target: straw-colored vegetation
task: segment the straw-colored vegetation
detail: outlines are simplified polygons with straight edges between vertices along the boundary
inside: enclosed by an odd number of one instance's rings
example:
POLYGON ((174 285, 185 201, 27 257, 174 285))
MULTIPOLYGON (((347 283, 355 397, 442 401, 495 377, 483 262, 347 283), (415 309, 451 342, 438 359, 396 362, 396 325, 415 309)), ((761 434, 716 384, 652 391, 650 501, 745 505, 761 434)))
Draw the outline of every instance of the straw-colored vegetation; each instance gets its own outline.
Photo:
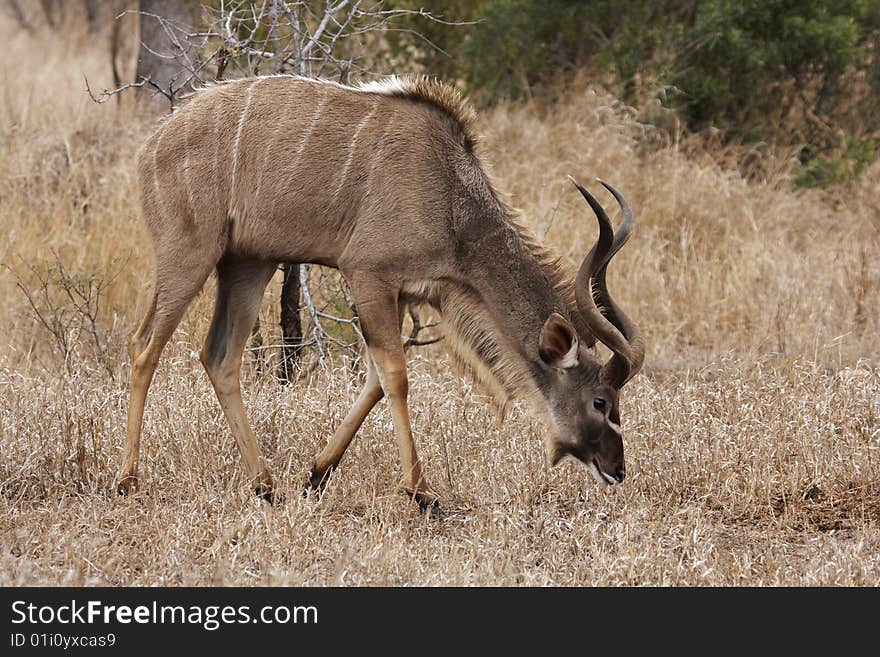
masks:
MULTIPOLYGON (((145 423, 140 493, 123 499, 109 493, 120 457, 126 407, 128 366, 124 345, 150 298, 152 255, 139 218, 132 154, 151 127, 126 104, 94 105, 84 93, 83 72, 99 84, 109 80, 105 50, 99 40, 13 34, 0 23, 9 56, 0 59, 0 296, 0 492, 0 584, 62 584, 629 585, 880 584, 880 373, 877 369, 880 277, 880 166, 868 170, 854 186, 828 191, 792 191, 793 166, 783 154, 756 153, 753 177, 737 173, 744 152, 640 125, 631 111, 583 80, 550 110, 527 106, 495 108, 482 114, 483 152, 497 184, 534 230, 575 266, 594 239, 594 221, 565 177, 599 175, 624 190, 637 212, 638 233, 612 265, 608 285, 649 338, 648 364, 621 396, 629 478, 619 487, 600 489, 570 462, 550 471, 543 458, 541 428, 516 406, 500 427, 481 393, 450 372, 440 345, 411 351, 411 410, 427 474, 450 510, 445 520, 429 520, 393 488, 399 475, 390 417, 383 404, 370 416, 320 501, 299 496, 308 465, 358 394, 358 365, 341 360, 287 387, 245 365, 245 400, 257 434, 287 500, 273 509, 249 495, 234 443, 196 355, 206 332, 212 298, 210 281, 169 344, 153 385, 145 423), (69 331, 68 361, 17 285, 39 294, 39 277, 49 281, 50 298, 33 301, 60 321, 76 315, 61 288, 105 281, 95 330, 69 331)), ((263 305, 262 324, 269 334, 277 323, 277 288, 274 284, 263 305)))

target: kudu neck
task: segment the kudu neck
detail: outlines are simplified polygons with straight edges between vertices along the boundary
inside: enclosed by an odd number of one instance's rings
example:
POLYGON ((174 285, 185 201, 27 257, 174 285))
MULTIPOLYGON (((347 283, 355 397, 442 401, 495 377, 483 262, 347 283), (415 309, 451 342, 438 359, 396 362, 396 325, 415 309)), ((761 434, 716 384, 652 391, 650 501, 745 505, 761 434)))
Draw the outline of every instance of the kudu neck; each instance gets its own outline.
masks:
POLYGON ((564 279, 540 248, 530 242, 510 219, 505 218, 489 228, 473 247, 476 263, 471 283, 505 340, 531 370, 538 360, 538 340, 543 325, 554 311, 566 317, 571 316, 572 309, 563 292, 564 279))

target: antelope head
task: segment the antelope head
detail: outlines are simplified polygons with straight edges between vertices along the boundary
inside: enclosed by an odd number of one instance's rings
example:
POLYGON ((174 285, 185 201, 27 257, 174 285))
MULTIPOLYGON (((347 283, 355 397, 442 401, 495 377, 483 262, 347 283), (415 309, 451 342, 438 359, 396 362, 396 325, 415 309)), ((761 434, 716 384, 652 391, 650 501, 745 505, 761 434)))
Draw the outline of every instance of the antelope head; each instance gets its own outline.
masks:
POLYGON ((584 187, 573 181, 592 209, 599 223, 599 237, 581 265, 575 283, 575 296, 578 313, 591 334, 613 352, 610 359, 603 363, 592 348, 594 341, 587 336, 580 336, 571 322, 554 312, 546 321, 539 336, 539 352, 543 396, 547 403, 553 430, 547 440, 548 457, 553 466, 567 456, 580 461, 598 482, 611 485, 621 482, 625 475, 623 447, 619 410, 619 391, 640 370, 644 359, 645 344, 637 326, 613 301, 606 284, 606 266, 629 238, 633 227, 632 211, 622 194, 610 185, 600 180, 621 206, 623 219, 615 234, 604 208, 584 187))

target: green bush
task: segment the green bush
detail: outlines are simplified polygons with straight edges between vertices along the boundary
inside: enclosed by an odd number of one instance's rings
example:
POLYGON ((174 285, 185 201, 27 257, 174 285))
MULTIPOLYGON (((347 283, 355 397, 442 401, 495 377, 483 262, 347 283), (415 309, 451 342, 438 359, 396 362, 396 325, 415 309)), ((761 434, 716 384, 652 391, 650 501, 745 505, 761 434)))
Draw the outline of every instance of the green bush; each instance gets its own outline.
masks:
POLYGON ((832 185, 850 183, 865 169, 873 162, 876 156, 877 145, 874 139, 859 141, 848 138, 846 152, 840 158, 814 158, 808 161, 794 181, 795 186, 801 188, 827 187, 832 185))
MULTIPOLYGON (((880 89, 880 60, 875 53, 880 44, 880 0, 597 0, 593 2, 570 0, 442 0, 430 3, 432 12, 451 20, 476 21, 473 25, 453 26, 415 22, 408 27, 422 32, 441 49, 406 46, 392 38, 392 51, 409 66, 414 60, 432 73, 461 82, 478 102, 489 103, 557 89, 561 78, 585 67, 614 78, 619 86, 617 91, 629 102, 644 101, 645 89, 662 91, 661 102, 678 110, 690 129, 699 130, 710 126, 720 128, 729 139, 803 145, 807 158, 804 180, 837 181, 838 175, 819 171, 860 171, 873 149, 863 150, 859 156, 840 155, 841 132, 862 145, 880 130, 877 100, 880 89), (635 85, 637 78, 649 84, 635 85)), ((415 8, 420 0, 405 0, 415 8)))

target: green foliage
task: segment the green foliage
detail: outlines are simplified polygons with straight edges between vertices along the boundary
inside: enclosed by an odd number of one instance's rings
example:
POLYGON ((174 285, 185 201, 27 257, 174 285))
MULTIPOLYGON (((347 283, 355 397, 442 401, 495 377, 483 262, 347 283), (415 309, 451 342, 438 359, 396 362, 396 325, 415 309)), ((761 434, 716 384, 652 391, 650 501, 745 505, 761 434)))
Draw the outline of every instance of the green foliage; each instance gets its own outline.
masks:
MULTIPOLYGON (((621 16, 639 16, 642 20, 633 22, 637 27, 651 22, 655 14, 662 13, 662 6, 642 0, 600 0, 593 2, 578 0, 440 0, 430 3, 431 14, 466 25, 427 24, 415 18, 407 27, 417 31, 436 46, 407 50, 405 38, 391 36, 392 52, 407 55, 408 63, 414 61, 434 74, 459 79, 467 86, 472 96, 488 103, 504 98, 515 99, 552 85, 560 74, 569 73, 586 64, 592 56, 602 54, 604 63, 612 63, 622 70, 633 69, 641 62, 643 53, 636 45, 636 29, 623 49, 611 51, 609 35, 622 26, 621 16)), ((419 0, 405 0, 404 5, 413 8, 425 6, 419 0)))
POLYGON ((499 96, 521 96, 542 81, 551 79, 556 73, 569 70, 593 50, 591 41, 582 39, 582 29, 586 12, 584 3, 571 0, 495 0, 483 4, 481 15, 482 22, 461 42, 460 58, 471 63, 467 77, 471 86, 486 101, 499 96))
POLYGON ((848 138, 846 149, 842 157, 829 159, 821 158, 813 158, 806 163, 802 171, 795 179, 794 183, 796 187, 801 188, 827 187, 833 185, 852 182, 857 176, 873 162, 876 156, 877 144, 875 140, 871 139, 860 141, 848 138))
MULTIPOLYGON (((640 103, 657 93, 664 105, 678 110, 691 130, 719 127, 729 138, 744 141, 767 141, 803 145, 808 169, 804 175, 815 184, 838 180, 838 175, 819 171, 860 171, 865 157, 873 157, 873 149, 841 152, 842 134, 852 138, 847 143, 865 144, 880 131, 877 97, 880 92, 880 58, 875 54, 880 44, 880 0, 503 0, 442 0, 430 4, 431 12, 451 20, 476 22, 466 26, 412 24, 408 27, 421 32, 440 49, 404 47, 392 39, 392 52, 434 73, 464 83, 471 96, 484 104, 557 89, 561 79, 584 68, 614 78, 625 101, 640 103)), ((405 0, 412 7, 422 6, 418 0, 405 0)))
POLYGON ((700 3, 693 25, 678 29, 672 43, 674 55, 669 81, 684 92, 688 120, 696 127, 712 122, 751 124, 779 118, 799 102, 807 104, 809 110, 834 111, 833 105, 851 70, 868 64, 867 31, 873 28, 870 21, 862 21, 861 2, 841 0, 753 0, 734 2, 730 0, 711 0, 700 3))
POLYGON ((875 64, 873 51, 877 44, 878 4, 877 0, 708 0, 700 3, 692 25, 679 26, 671 43, 667 82, 680 91, 680 107, 691 129, 714 125, 724 128, 730 136, 745 140, 774 140, 803 145, 805 169, 796 183, 801 186, 824 186, 852 179, 874 159, 874 142, 868 137, 880 127, 876 114, 876 95, 880 88, 880 76, 869 79, 875 64), (848 135, 841 149, 841 134, 848 135))

